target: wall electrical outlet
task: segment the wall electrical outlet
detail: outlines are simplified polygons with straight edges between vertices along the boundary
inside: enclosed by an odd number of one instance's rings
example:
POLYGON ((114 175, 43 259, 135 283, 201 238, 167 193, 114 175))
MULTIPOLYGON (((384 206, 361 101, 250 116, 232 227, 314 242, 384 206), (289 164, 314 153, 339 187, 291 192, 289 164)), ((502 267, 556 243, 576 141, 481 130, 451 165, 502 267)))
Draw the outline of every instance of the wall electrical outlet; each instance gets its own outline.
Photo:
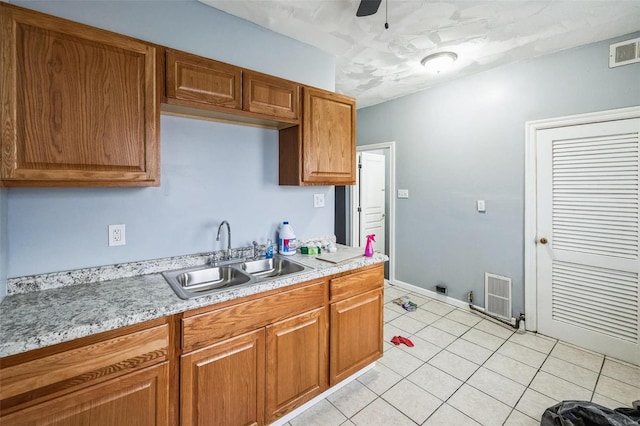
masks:
POLYGON ((320 193, 321 194, 314 194, 314 208, 318 208, 326 206, 325 205, 325 199, 324 194, 320 193))
POLYGON ((108 225, 108 236, 109 236, 108 240, 109 246, 118 246, 126 244, 125 224, 119 224, 115 225, 108 225))
POLYGON ((407 199, 409 198, 409 190, 407 189, 398 189, 397 194, 398 198, 407 199))

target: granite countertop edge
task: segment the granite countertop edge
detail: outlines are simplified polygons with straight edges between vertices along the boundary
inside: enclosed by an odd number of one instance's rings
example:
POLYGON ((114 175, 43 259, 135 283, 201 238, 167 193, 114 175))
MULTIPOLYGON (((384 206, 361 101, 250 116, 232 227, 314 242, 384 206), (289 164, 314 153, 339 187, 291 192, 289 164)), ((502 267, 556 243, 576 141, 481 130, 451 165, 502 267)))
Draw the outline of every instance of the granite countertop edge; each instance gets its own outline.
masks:
POLYGON ((180 299, 167 284, 161 273, 157 273, 45 290, 29 293, 7 296, 0 306, 0 358, 5 357, 152 320, 292 285, 388 261, 388 256, 376 253, 372 258, 362 257, 334 264, 322 261, 310 256, 294 255, 291 260, 312 268, 306 272, 292 276, 271 279, 188 300, 180 299))

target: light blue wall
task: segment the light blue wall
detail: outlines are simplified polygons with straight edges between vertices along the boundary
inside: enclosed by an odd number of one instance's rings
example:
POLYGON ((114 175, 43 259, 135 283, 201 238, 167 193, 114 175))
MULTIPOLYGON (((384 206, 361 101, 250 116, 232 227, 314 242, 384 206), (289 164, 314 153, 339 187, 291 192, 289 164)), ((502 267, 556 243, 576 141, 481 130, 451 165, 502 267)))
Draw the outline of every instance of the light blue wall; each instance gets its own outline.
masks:
MULTIPOLYGON (((224 248, 226 235, 219 244, 214 241, 218 224, 225 219, 231 222, 234 247, 249 245, 253 239, 263 242, 268 237, 274 238, 278 222, 289 219, 299 237, 332 236, 334 220, 334 187, 299 188, 278 186, 278 131, 191 119, 163 116, 161 122, 162 185, 156 188, 12 188, 8 190, 8 277, 201 252, 224 248), (127 246, 107 247, 107 225, 125 223, 127 246), (326 208, 313 209, 313 193, 325 193, 326 208)), ((19 5, 127 34, 164 45, 196 53, 319 87, 333 89, 335 60, 326 53, 195 2, 64 2, 13 2, 19 5)))
POLYGON ((640 105, 640 64, 608 69, 608 47, 610 43, 640 36, 633 34, 626 37, 585 46, 502 67, 358 111, 357 141, 359 145, 391 141, 397 141, 397 188, 409 188, 410 199, 397 199, 396 279, 433 290, 436 284, 447 284, 451 297, 466 301, 466 292, 473 290, 478 305, 484 305, 484 271, 512 277, 514 286, 514 315, 524 311, 523 273, 525 121, 640 105), (486 200, 486 213, 477 213, 475 202, 478 198, 486 200))

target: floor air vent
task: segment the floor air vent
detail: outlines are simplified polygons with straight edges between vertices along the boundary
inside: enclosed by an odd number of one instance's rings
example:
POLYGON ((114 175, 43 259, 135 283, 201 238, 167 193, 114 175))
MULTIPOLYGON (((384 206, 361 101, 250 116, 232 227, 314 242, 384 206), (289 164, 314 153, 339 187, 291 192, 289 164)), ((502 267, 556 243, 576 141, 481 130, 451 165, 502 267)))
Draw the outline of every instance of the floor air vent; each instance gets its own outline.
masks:
POLYGON ((489 273, 485 273, 485 311, 505 319, 511 320, 512 303, 511 299, 512 293, 512 282, 511 278, 501 276, 489 273))

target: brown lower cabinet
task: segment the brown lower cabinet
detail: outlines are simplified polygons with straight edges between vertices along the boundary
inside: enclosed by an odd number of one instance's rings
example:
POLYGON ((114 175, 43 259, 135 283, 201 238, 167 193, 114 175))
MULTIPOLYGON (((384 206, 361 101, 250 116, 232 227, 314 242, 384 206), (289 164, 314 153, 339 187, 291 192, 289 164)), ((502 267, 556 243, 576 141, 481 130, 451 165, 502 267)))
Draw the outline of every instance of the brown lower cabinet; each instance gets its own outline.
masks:
POLYGON ((267 333, 266 418, 267 424, 271 423, 309 400, 325 391, 328 387, 327 354, 327 337, 326 308, 322 307, 313 311, 301 314, 289 319, 278 322, 267 327, 267 333))
POLYGON ((151 426, 260 425, 272 423, 382 356, 383 264, 371 266, 212 306, 0 359, 0 422, 1 426, 22 425, 46 425, 151 426))
POLYGON ((160 364, 74 392, 65 395, 11 414, 1 419, 0 424, 21 426, 36 425, 111 426, 115 425, 146 426, 166 426, 170 425, 168 415, 169 399, 168 390, 169 376, 168 361, 160 364))
POLYGON ((26 425, 92 425, 100 426, 119 425, 162 426, 172 425, 170 407, 170 385, 171 377, 170 360, 172 353, 169 345, 171 325, 166 318, 152 321, 0 359, 0 422, 1 426, 26 425))
POLYGON ((336 384, 381 357, 383 349, 382 344, 383 339, 382 332, 382 326, 377 326, 380 321, 383 302, 382 289, 371 291, 361 295, 354 296, 336 303, 331 304, 331 365, 330 385, 336 384))
POLYGON ((264 425, 265 329, 260 329, 218 343, 182 356, 181 361, 181 425, 212 425, 264 425))
POLYGON ((329 291, 330 295, 330 385, 332 386, 348 377, 383 356, 383 293, 384 275, 383 264, 340 275, 330 279, 329 291))

